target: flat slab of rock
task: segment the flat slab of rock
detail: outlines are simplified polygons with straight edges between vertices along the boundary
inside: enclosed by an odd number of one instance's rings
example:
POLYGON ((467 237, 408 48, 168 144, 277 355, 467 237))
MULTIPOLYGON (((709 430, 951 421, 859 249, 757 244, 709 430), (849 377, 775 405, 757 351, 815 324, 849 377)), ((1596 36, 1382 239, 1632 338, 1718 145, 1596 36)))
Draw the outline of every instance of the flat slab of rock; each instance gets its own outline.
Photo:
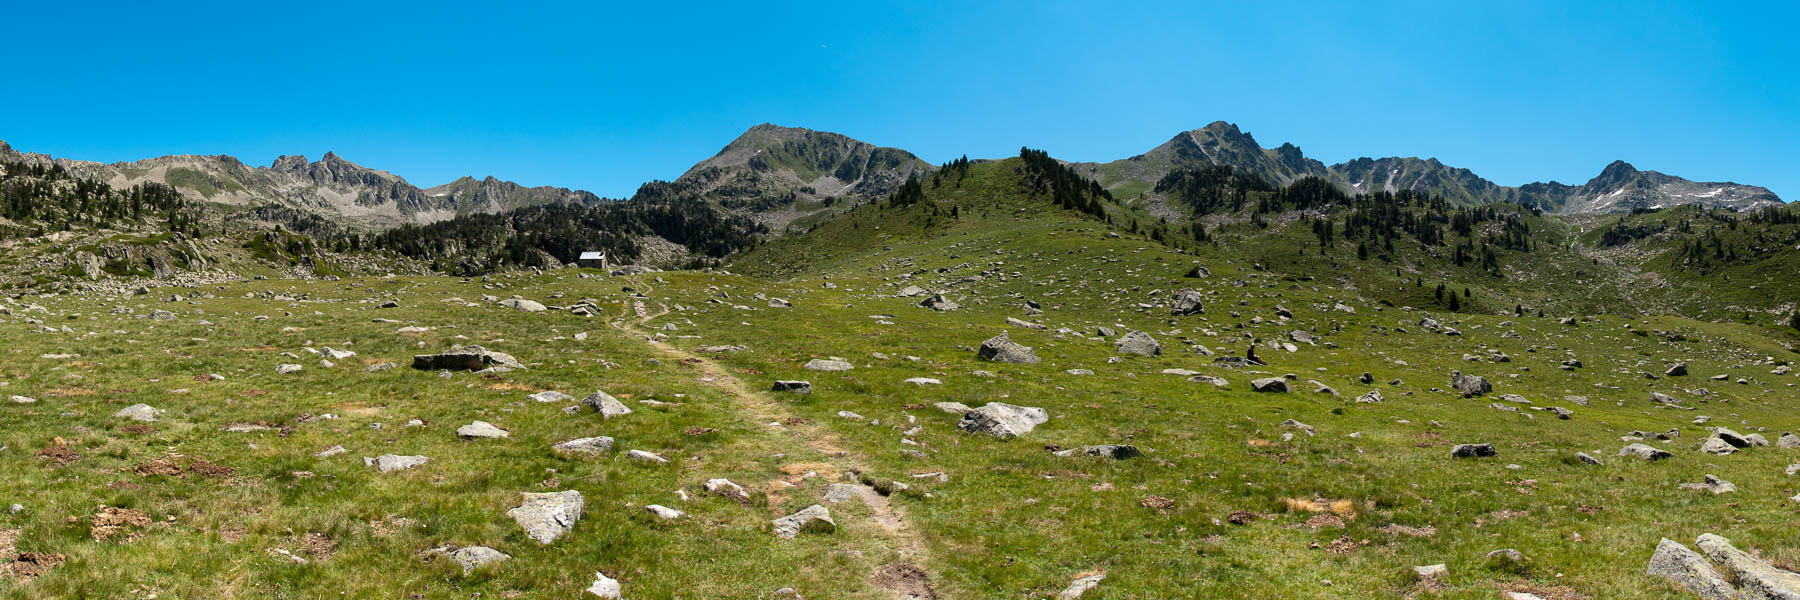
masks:
POLYGON ((804 368, 808 370, 832 372, 847 371, 854 369, 854 365, 846 361, 823 359, 812 359, 805 364, 804 368))
POLYGON ((524 529, 528 537, 542 544, 550 544, 567 534, 582 516, 584 507, 584 499, 577 490, 543 493, 523 493, 523 500, 520 505, 509 510, 506 514, 524 529))
POLYGON ((528 396, 527 398, 536 402, 544 403, 565 402, 571 401, 575 398, 567 394, 555 391, 543 391, 528 396))
POLYGON ((525 312, 542 312, 548 309, 546 306, 538 302, 530 300, 514 298, 503 300, 499 303, 504 306, 525 312))
POLYGON ((415 355, 412 367, 419 370, 481 371, 497 367, 507 369, 525 369, 524 365, 509 354, 489 350, 477 345, 473 345, 453 349, 444 353, 423 355, 415 355))
POLYGON ((1048 421, 1049 415, 1044 409, 1035 407, 1025 407, 1003 403, 993 402, 965 413, 957 425, 963 431, 990 435, 1004 439, 1012 439, 1028 433, 1038 425, 1048 421))
POLYGON ((1272 393, 1285 393, 1289 392, 1289 386, 1284 378, 1276 377, 1269 377, 1251 381, 1252 389, 1257 392, 1272 393))
POLYGON ((613 438, 605 436, 594 436, 574 439, 558 443, 552 446, 554 451, 567 454, 584 454, 595 455, 609 453, 613 448, 615 442, 613 438))
POLYGON ((1696 543, 1707 558, 1726 567, 1732 573, 1742 598, 1765 598, 1777 600, 1791 600, 1800 599, 1800 574, 1776 567, 1761 559, 1735 548, 1727 538, 1709 533, 1699 536, 1696 543))
POLYGON ((716 478, 706 481, 703 485, 703 489, 709 493, 721 496, 741 503, 748 502, 750 498, 748 492, 741 486, 727 479, 716 478))
POLYGON ((778 380, 773 383, 771 390, 777 392, 786 392, 802 394, 809 394, 811 390, 811 385, 809 381, 791 380, 778 380))
POLYGON ((374 466, 380 473, 388 473, 412 468, 423 465, 429 462, 431 458, 424 456, 404 456, 388 454, 373 458, 364 457, 365 466, 374 466))
POLYGON ((815 504, 793 514, 772 521, 776 535, 784 539, 793 539, 801 533, 833 533, 837 526, 830 516, 829 510, 820 505, 815 504))
POLYGON ((595 575, 596 579, 592 585, 585 590, 586 594, 605 600, 618 600, 622 598, 622 589, 620 583, 616 580, 608 577, 602 573, 597 571, 595 575))
POLYGON ((1106 575, 1102 573, 1075 579, 1071 584, 1058 594, 1057 600, 1076 600, 1099 585, 1106 575))
POLYGON ((455 434, 464 439, 496 439, 509 437, 509 432, 487 422, 478 420, 457 429, 455 434))

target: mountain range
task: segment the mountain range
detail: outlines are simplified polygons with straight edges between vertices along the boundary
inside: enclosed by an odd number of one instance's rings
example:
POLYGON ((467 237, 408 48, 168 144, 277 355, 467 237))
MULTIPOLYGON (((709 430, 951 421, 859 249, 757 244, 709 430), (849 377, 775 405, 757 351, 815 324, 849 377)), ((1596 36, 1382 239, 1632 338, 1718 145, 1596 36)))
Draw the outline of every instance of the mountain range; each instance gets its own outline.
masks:
MULTIPOLYGON (((1432 193, 1463 207, 1509 201, 1560 214, 1623 213, 1635 209, 1694 204, 1714 208, 1748 209, 1783 203, 1766 188, 1727 182, 1697 182, 1615 161, 1581 186, 1548 181, 1514 187, 1495 184, 1466 169, 1412 157, 1360 158, 1329 166, 1306 155, 1293 143, 1267 149, 1236 125, 1221 121, 1183 133, 1140 155, 1104 163, 1074 163, 1069 166, 1127 201, 1167 202, 1154 190, 1158 181, 1177 170, 1223 165, 1282 186, 1307 177, 1322 178, 1352 193, 1407 190, 1432 193)), ((457 216, 543 205, 592 205, 606 201, 592 192, 549 186, 529 187, 491 177, 467 177, 423 189, 392 173, 362 166, 329 152, 316 161, 297 155, 281 156, 267 167, 251 166, 229 155, 175 155, 109 164, 18 152, 0 141, 0 159, 60 165, 74 173, 122 188, 144 182, 165 183, 194 200, 204 201, 250 221, 306 215, 350 229, 385 229, 400 225, 430 223, 457 216)), ((674 181, 646 183, 633 200, 699 200, 754 219, 779 233, 895 192, 908 179, 932 173, 936 167, 905 150, 866 143, 840 134, 764 124, 749 129, 714 155, 694 165, 674 181)))

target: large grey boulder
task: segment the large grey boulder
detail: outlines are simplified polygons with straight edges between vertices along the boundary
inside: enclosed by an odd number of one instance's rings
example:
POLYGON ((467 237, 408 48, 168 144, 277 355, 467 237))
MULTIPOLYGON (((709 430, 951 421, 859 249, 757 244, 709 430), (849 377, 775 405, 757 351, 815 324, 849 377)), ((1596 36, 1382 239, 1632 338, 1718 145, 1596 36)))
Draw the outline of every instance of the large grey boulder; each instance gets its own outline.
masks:
POLYGON ((1171 302, 1171 311, 1173 316, 1189 316, 1203 313, 1203 301, 1204 297, 1199 291, 1191 289, 1185 289, 1176 293, 1171 302))
POLYGON ((1779 437, 1776 443, 1776 447, 1784 449, 1800 449, 1800 436, 1791 433, 1785 433, 1779 437))
POLYGON ((1753 599, 1788 600, 1800 600, 1800 574, 1776 567, 1767 562, 1734 547, 1729 539, 1709 533, 1699 536, 1696 543, 1707 558, 1726 567, 1732 574, 1740 592, 1739 597, 1753 599))
POLYGON ((1688 375, 1688 365, 1685 363, 1678 363, 1668 368, 1664 375, 1674 377, 1684 376, 1688 375))
POLYGON ((1459 371, 1453 371, 1451 384, 1454 389, 1466 396, 1476 396, 1488 394, 1492 391, 1492 386, 1484 377, 1464 375, 1459 371))
POLYGON ((1035 407, 1024 407, 1004 403, 994 402, 972 410, 964 414, 957 424, 959 428, 967 432, 991 435, 1003 439, 1012 439, 1028 433, 1038 425, 1048 421, 1048 413, 1044 409, 1035 407))
POLYGON ((1738 598, 1737 591, 1731 583, 1722 577, 1704 557, 1683 545, 1663 537, 1659 543, 1646 568, 1646 574, 1662 577, 1681 587, 1707 600, 1734 600, 1738 598))
POLYGON ((364 457, 365 465, 375 467, 382 473, 388 473, 412 468, 423 465, 429 462, 431 458, 424 456, 404 456, 388 454, 373 458, 364 457))
POLYGON ((479 371, 496 368, 505 369, 525 369, 524 365, 509 354, 489 350, 477 345, 471 345, 436 354, 424 355, 415 355, 412 367, 419 370, 479 371))
POLYGON ((616 398, 605 392, 597 390, 583 399, 580 404, 593 408, 606 419, 631 414, 633 411, 616 398))
POLYGON ((1133 331, 1119 338, 1115 343, 1115 350, 1120 353, 1135 354, 1145 356, 1156 356, 1161 354, 1162 349, 1160 343, 1147 333, 1140 331, 1133 331))
POLYGON ((815 504, 793 514, 772 521, 775 533, 783 539, 794 539, 799 533, 831 533, 835 531, 836 525, 830 516, 829 510, 820 505, 815 504))
POLYGON ((528 537, 542 544, 550 544, 568 533, 583 514, 584 500, 579 491, 570 490, 548 493, 522 493, 523 500, 520 505, 509 510, 507 514, 524 529, 528 537))
POLYGON ((983 341, 978 351, 978 357, 985 360, 1013 364, 1034 364, 1038 362, 1038 358, 1032 348, 1011 341, 1006 332, 983 341))

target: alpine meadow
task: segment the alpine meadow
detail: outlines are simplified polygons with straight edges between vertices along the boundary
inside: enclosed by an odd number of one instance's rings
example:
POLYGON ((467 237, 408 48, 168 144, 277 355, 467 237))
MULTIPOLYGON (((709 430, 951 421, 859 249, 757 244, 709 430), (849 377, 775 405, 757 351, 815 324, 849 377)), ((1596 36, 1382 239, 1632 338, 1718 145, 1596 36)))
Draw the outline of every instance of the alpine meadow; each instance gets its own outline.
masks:
MULTIPOLYGON (((87 75, 33 71, 32 95, 0 107, 67 123, 69 144, 33 120, 1 118, 0 256, 0 599, 466 598, 1017 600, 1356 598, 1551 600, 1800 600, 1800 210, 1777 195, 1788 181, 1728 182, 1697 155, 1734 152, 1752 141, 1665 147, 1581 133, 1535 142, 1600 148, 1573 183, 1513 176, 1541 165, 1526 149, 1456 167, 1434 158, 1338 156, 1361 140, 1312 120, 1293 126, 1254 105, 1287 101, 1266 85, 1209 78, 1230 99, 1183 87, 1198 72, 1160 69, 1156 86, 1122 75, 1108 93, 1183 98, 1182 114, 1256 109, 1254 120, 1173 122, 1133 155, 1092 161, 1101 147, 997 137, 1008 111, 1093 101, 1082 69, 1127 69, 1121 55, 1099 48, 1017 62, 1065 94, 978 106, 995 130, 888 110, 837 71, 839 59, 895 79, 870 93, 919 98, 920 63, 873 58, 897 40, 934 40, 941 15, 857 6, 867 36, 798 45, 831 58, 791 65, 779 40, 699 42, 736 68, 821 74, 744 88, 741 98, 688 93, 663 76, 615 80, 608 93, 657 101, 591 100, 635 124, 616 135, 678 136, 771 98, 794 101, 769 117, 866 124, 899 119, 932 147, 905 149, 759 118, 705 134, 708 147, 623 195, 451 172, 424 188, 406 179, 424 159, 390 167, 345 156, 182 154, 113 161, 165 128, 208 132, 167 142, 203 149, 287 136, 281 118, 407 155, 480 126, 485 101, 576 128, 547 90, 540 101, 501 102, 497 91, 425 85, 403 72, 386 92, 416 95, 418 115, 324 125, 304 110, 100 129, 52 105, 102 88, 87 75), (1318 132, 1329 153, 1257 140, 1249 126, 1318 132), (944 150, 977 134, 987 146, 944 150)), ((930 65, 939 94, 1002 94, 1011 76, 968 43, 968 63, 930 65)), ((1091 124, 1044 117, 1031 127, 1114 142, 1111 124, 1155 116, 1157 103, 1120 97, 1091 124)), ((509 30, 488 41, 528 78, 550 64, 588 64, 509 30)), ((603 19, 566 6, 519 21, 551 38, 603 19)), ((1795 122, 1755 103, 1733 116, 1780 138, 1795 122)), ((370 46, 383 69, 446 49, 370 46)), ((1115 9, 1078 4, 1022 11, 1019 22, 1115 9)), ((265 72, 218 78, 220 90, 282 85, 265 72)), ((694 7, 698 37, 742 8, 694 7)), ((434 35, 481 40, 483 27, 435 22, 434 35)), ((1156 28, 1131 44, 1203 44, 1156 28)), ((508 138, 553 148, 564 137, 522 128, 508 138)), ((1183 13, 1169 22, 1223 34, 1223 23, 1183 13)), ((666 69, 664 59, 623 53, 620 68, 666 69)), ((792 35, 779 7, 748 22, 792 35)), ((1297 16, 1324 43, 1348 29, 1297 16)), ((1403 72, 1365 93, 1404 95, 1403 72)), ((1296 58, 1236 56, 1277 71, 1296 58)), ((1471 136, 1468 129, 1422 126, 1421 136, 1471 136)), ((171 45, 172 66, 210 64, 171 45)), ((1686 96, 1669 111, 1714 112, 1686 96)), ((1768 80, 1792 79, 1792 66, 1766 66, 1768 80)))

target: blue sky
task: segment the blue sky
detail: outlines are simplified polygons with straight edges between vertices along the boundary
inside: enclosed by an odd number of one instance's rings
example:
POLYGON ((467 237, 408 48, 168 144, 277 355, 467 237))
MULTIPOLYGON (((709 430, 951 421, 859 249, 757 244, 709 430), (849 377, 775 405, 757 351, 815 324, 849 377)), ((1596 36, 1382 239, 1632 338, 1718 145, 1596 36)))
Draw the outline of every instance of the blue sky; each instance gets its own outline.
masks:
POLYGON ((1509 186, 1542 179, 1583 183, 1614 158, 1693 179, 1763 184, 1789 200, 1800 195, 1800 34, 1800 8, 1788 3, 1423 2, 1411 4, 1231 2, 815 3, 485 3, 444 0, 418 4, 308 2, 190 5, 35 2, 9 7, 7 46, 14 65, 0 87, 0 137, 22 150, 111 162, 173 153, 230 154, 260 166, 283 154, 337 154, 429 187, 465 174, 580 188, 619 198, 647 179, 672 179, 749 127, 764 122, 834 131, 881 145, 905 147, 931 162, 1012 155, 1024 144, 1072 161, 1129 157, 1214 120, 1234 121, 1268 147, 1291 141, 1328 164, 1363 156, 1432 156, 1509 186))

